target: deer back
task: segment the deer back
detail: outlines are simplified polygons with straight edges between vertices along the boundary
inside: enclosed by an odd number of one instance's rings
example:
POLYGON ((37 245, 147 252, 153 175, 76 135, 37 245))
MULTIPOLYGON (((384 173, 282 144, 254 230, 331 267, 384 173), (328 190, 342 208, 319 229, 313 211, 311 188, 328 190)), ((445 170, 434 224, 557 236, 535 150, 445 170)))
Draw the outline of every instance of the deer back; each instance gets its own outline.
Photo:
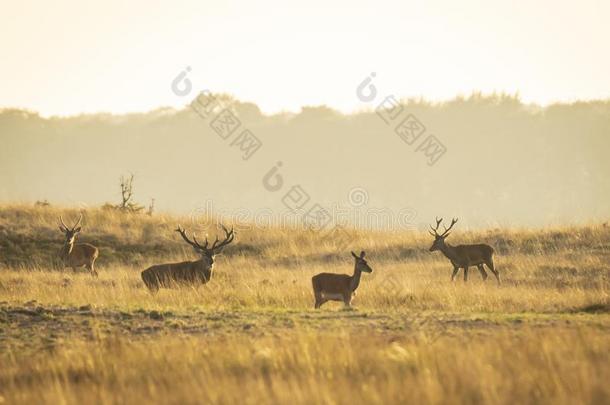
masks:
POLYGON ((210 280, 212 273, 213 265, 210 265, 202 259, 195 261, 189 261, 157 265, 152 266, 142 272, 155 279, 163 286, 168 286, 172 283, 177 283, 194 284, 205 283, 210 280))
POLYGON ((487 262, 491 257, 493 255, 494 251, 492 247, 486 244, 473 244, 471 245, 461 245, 455 246, 455 251, 461 262, 466 265, 475 265, 487 262))
POLYGON ((342 293, 346 292, 351 291, 351 281, 352 277, 348 275, 343 274, 325 273, 320 273, 312 278, 312 284, 315 291, 330 293, 342 293))

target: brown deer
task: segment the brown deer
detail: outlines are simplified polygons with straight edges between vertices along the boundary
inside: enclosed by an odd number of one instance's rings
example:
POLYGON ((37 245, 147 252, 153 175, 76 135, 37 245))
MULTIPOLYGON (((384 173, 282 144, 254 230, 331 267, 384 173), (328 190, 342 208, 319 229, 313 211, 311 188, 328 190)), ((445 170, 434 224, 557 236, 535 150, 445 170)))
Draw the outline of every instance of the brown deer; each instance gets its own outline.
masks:
POLYGON ((210 248, 207 237, 203 246, 198 242, 194 233, 191 241, 187 236, 185 230, 179 226, 175 231, 179 233, 183 239, 197 251, 201 256, 200 260, 156 265, 152 266, 142 272, 141 276, 145 284, 152 293, 157 292, 161 287, 166 288, 182 285, 200 285, 206 283, 211 280, 214 263, 215 255, 221 253, 224 247, 234 241, 234 233, 233 229, 229 230, 221 225, 225 233, 225 239, 219 242, 218 236, 210 248))
POLYGON ((485 282, 488 277, 483 265, 484 263, 490 269, 497 279, 498 284, 500 284, 500 279, 499 272, 494 268, 493 259, 494 249, 490 246, 486 244, 481 244, 461 245, 453 246, 445 242, 445 238, 451 233, 450 231, 458 220, 457 218, 453 219, 449 228, 444 227, 445 231, 440 235, 437 231, 443 219, 436 218, 436 227, 430 226, 432 230, 431 235, 436 238, 428 251, 440 250, 451 262, 454 268, 450 281, 454 280, 460 268, 464 268, 464 282, 468 281, 468 271, 470 266, 476 266, 485 282))
POLYGON ((351 253, 355 260, 355 266, 353 275, 329 273, 321 273, 312 277, 312 283, 315 299, 315 303, 314 308, 320 308, 321 305, 330 300, 339 301, 343 301, 346 306, 351 306, 351 301, 360 283, 361 276, 361 272, 372 273, 372 269, 364 258, 366 253, 363 250, 358 257, 353 251, 351 253))
POLYGON ((89 270, 92 276, 97 277, 98 274, 94 267, 94 263, 99 255, 99 251, 97 247, 87 243, 75 243, 75 239, 82 229, 80 225, 82 218, 82 213, 75 225, 70 228, 66 226, 61 215, 59 218, 60 221, 59 228, 65 235, 64 245, 60 251, 60 257, 66 267, 70 267, 75 271, 79 268, 84 266, 89 270))

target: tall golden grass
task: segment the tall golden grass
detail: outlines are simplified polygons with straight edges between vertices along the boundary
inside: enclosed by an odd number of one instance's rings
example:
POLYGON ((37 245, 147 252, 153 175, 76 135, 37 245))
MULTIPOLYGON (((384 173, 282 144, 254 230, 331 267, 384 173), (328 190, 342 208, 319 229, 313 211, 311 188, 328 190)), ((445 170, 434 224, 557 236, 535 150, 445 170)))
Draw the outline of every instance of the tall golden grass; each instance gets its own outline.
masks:
POLYGON ((425 231, 383 232, 348 230, 349 246, 304 229, 239 227, 235 244, 218 258, 211 283, 197 288, 170 289, 151 296, 138 275, 146 266, 161 261, 186 260, 197 256, 172 232, 177 223, 214 234, 213 224, 194 221, 191 217, 128 215, 94 209, 86 210, 82 240, 99 244, 101 256, 119 252, 121 259, 101 261, 99 279, 50 266, 44 259, 53 256, 35 252, 37 248, 51 248, 62 239, 55 223, 59 214, 76 218, 77 210, 7 205, 0 208, 0 264, 0 349, 0 403, 131 403, 144 400, 159 403, 454 403, 604 403, 610 399, 609 333, 610 229, 602 225, 531 230, 523 229, 456 230, 449 240, 454 243, 485 242, 496 246, 496 263, 504 283, 482 282, 477 270, 471 270, 469 283, 449 281, 452 266, 438 253, 427 252, 432 239, 425 231), (375 273, 364 275, 351 311, 344 311, 339 303, 327 303, 321 311, 314 311, 310 278, 319 271, 350 273, 354 268, 349 250, 365 250, 375 273), (101 324, 87 340, 77 332, 82 316, 14 318, 11 310, 29 306, 48 308, 93 308, 81 321, 101 324), (154 311, 169 315, 157 322, 154 333, 134 333, 142 319, 128 315, 154 311), (35 342, 48 337, 54 343, 49 347, 35 342), (188 328, 189 323, 197 323, 197 333, 188 328))
POLYGON ((442 404, 449 403, 592 404, 607 403, 610 392, 607 382, 610 378, 608 337, 591 328, 572 330, 559 327, 551 330, 528 328, 518 331, 504 330, 493 333, 472 334, 466 331, 456 337, 444 338, 431 342, 424 338, 389 338, 369 332, 351 334, 340 331, 321 333, 287 331, 282 336, 253 338, 238 335, 207 338, 175 337, 134 341, 119 337, 109 337, 90 342, 74 341, 58 350, 33 354, 26 359, 17 355, 6 358, 0 371, 3 395, 8 403, 158 403, 287 404, 421 403, 442 404))
MULTIPOLYGON (((127 308, 186 310, 190 308, 236 310, 283 308, 293 310, 305 310, 314 306, 310 277, 324 271, 351 274, 353 265, 347 256, 344 263, 327 265, 321 264, 305 264, 287 268, 278 266, 267 269, 264 264, 240 257, 218 259, 212 280, 209 284, 195 288, 168 289, 151 296, 140 279, 140 267, 120 267, 104 270, 96 280, 88 274, 79 274, 41 269, 25 270, 4 270, 0 275, 0 301, 18 303, 32 300, 51 305, 81 305, 90 304, 95 307, 116 309, 127 308)), ((478 272, 472 274, 467 285, 460 279, 454 283, 449 282, 450 270, 445 262, 387 263, 376 264, 371 252, 372 275, 365 274, 353 304, 358 308, 382 311, 433 311, 510 313, 518 312, 554 313, 569 312, 593 305, 608 302, 608 276, 592 269, 582 274, 572 273, 570 265, 575 263, 559 260, 550 268, 549 260, 515 257, 510 272, 503 273, 505 282, 499 287, 492 281, 482 282, 478 272)), ((340 308, 339 304, 328 303, 323 307, 340 308)))

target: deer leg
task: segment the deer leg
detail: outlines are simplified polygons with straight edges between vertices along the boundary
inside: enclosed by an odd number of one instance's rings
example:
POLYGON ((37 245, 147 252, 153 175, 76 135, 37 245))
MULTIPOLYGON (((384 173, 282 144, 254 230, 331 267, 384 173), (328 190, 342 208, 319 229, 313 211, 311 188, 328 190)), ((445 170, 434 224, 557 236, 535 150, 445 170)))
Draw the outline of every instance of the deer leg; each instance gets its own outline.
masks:
POLYGON ((496 270, 495 269, 492 259, 490 258, 486 263, 487 267, 491 270, 495 277, 496 277, 498 285, 501 284, 500 275, 499 277, 499 272, 496 270))
POLYGON ((486 280, 488 276, 482 264, 477 265, 477 267, 481 275, 484 282, 486 280))
POLYGON ((315 299, 314 308, 316 309, 320 308, 320 307, 323 303, 323 299, 321 295, 321 294, 317 293, 314 293, 315 299))
POLYGON ((141 277, 145 285, 150 292, 151 294, 155 294, 159 289, 159 287, 158 278, 146 271, 145 271, 141 273, 141 277))
POLYGON ((351 305, 352 294, 350 291, 348 294, 344 294, 343 300, 345 305, 345 306, 350 307, 351 305))
POLYGON ((156 284, 151 283, 146 285, 150 293, 154 295, 155 294, 159 291, 159 286, 156 284))
POLYGON ((155 294, 159 291, 160 287, 158 283, 151 283, 148 287, 149 291, 154 295, 155 294))
POLYGON ((459 267, 454 266, 454 269, 452 273, 451 280, 453 282, 456 276, 459 271, 459 267))
POLYGON ((94 261, 92 261, 87 267, 90 271, 92 276, 97 278, 98 276, 98 274, 94 267, 94 261))
POLYGON ((465 266, 464 269, 464 282, 467 282, 468 278, 468 270, 469 270, 468 266, 465 266))

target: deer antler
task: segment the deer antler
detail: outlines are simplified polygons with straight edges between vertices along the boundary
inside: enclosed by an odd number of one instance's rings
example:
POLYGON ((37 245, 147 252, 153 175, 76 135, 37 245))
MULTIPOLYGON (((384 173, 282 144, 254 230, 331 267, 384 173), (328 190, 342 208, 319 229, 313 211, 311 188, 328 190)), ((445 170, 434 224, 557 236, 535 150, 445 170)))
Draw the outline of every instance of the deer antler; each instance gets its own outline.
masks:
POLYGON ((449 228, 444 227, 445 229, 445 230, 441 236, 443 236, 444 237, 449 235, 450 231, 454 225, 458 222, 458 220, 457 218, 453 218, 451 224, 449 228))
POLYGON ((64 228, 62 229, 66 232, 69 231, 73 231, 79 226, 81 222, 83 217, 82 213, 81 213, 78 220, 77 221, 71 228, 66 225, 63 220, 62 216, 60 215, 59 219, 60 221, 60 228, 64 228))
POLYGON ((207 238, 206 241, 206 245, 205 247, 200 245, 197 241, 195 237, 193 235, 193 241, 190 240, 186 234, 185 230, 179 224, 178 227, 175 231, 179 233, 186 242, 195 248, 205 250, 207 246, 207 238))
POLYGON ((232 242, 233 242, 235 234, 234 235, 234 230, 232 227, 230 231, 222 224, 221 225, 225 233, 225 239, 219 243, 218 242, 218 237, 216 237, 216 239, 213 245, 212 246, 211 250, 216 251, 221 251, 224 247, 232 242))
POLYGON ((80 213, 79 218, 75 224, 72 228, 72 230, 74 230, 79 226, 81 222, 83 217, 82 213, 80 213))
POLYGON ((203 249, 207 249, 208 245, 208 239, 206 235, 205 244, 203 246, 200 244, 196 238, 196 235, 194 231, 193 234, 193 240, 197 245, 203 249))
POLYGON ((221 251, 224 247, 232 242, 234 238, 234 232, 233 227, 230 232, 224 225, 221 225, 225 233, 225 239, 219 242, 218 235, 210 248, 208 248, 209 244, 207 236, 204 245, 201 245, 196 238, 195 232, 191 241, 186 234, 185 230, 178 224, 178 228, 174 231, 178 232, 187 243, 196 248, 202 250, 215 253, 221 251))
POLYGON ((64 228, 62 229, 64 232, 68 231, 69 228, 66 226, 61 215, 60 216, 59 218, 60 222, 60 228, 64 228))
POLYGON ((442 218, 440 219, 439 219, 436 217, 435 216, 436 222, 436 227, 432 227, 432 225, 430 225, 430 229, 431 228, 433 232, 431 232, 429 231, 432 236, 439 236, 439 234, 437 232, 440 225, 443 220, 442 218))

